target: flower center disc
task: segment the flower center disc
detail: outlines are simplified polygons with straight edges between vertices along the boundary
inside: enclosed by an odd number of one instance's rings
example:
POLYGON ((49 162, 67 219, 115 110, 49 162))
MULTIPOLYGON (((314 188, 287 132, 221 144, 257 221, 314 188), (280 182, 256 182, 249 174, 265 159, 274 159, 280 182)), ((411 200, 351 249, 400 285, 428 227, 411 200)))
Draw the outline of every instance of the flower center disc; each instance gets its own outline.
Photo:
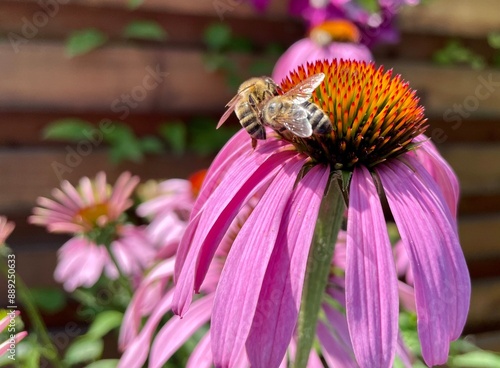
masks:
POLYGON ((392 70, 386 71, 381 67, 376 69, 373 63, 367 63, 355 61, 335 60, 331 62, 320 61, 300 67, 281 83, 281 87, 285 93, 294 86, 310 76, 319 73, 324 73, 326 77, 312 96, 312 101, 320 107, 329 116, 333 129, 330 135, 316 135, 303 139, 294 136, 291 141, 298 150, 307 154, 315 161, 329 164, 336 169, 348 169, 360 164, 370 167, 406 152, 413 147, 412 140, 427 129, 423 106, 419 104, 419 99, 416 95, 416 91, 409 88, 409 84, 401 79, 399 75, 393 77, 392 70))

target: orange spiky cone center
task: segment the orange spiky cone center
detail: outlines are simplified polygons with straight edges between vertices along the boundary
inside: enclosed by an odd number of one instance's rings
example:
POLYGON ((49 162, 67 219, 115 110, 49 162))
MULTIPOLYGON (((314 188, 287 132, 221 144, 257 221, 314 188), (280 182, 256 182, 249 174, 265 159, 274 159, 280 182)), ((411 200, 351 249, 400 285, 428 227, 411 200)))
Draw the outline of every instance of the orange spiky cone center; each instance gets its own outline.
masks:
POLYGON ((331 134, 324 136, 314 135, 310 138, 302 139, 293 138, 292 142, 301 151, 312 157, 315 161, 328 163, 338 169, 350 168, 359 163, 369 167, 402 154, 414 147, 411 140, 426 130, 426 120, 424 116, 424 109, 416 95, 416 91, 410 89, 409 84, 403 81, 399 75, 393 76, 392 71, 386 71, 381 67, 377 69, 372 63, 368 64, 362 62, 338 60, 332 62, 324 61, 306 65, 293 72, 281 83, 284 93, 309 76, 319 73, 324 73, 326 77, 312 96, 312 101, 320 107, 330 118, 333 128, 331 134))
POLYGON ((357 27, 352 23, 346 20, 336 19, 338 20, 328 20, 312 28, 309 32, 309 36, 313 41, 322 46, 325 46, 331 42, 340 42, 359 43, 361 36, 357 27))
POLYGON ((91 229, 97 226, 99 227, 103 225, 107 220, 109 216, 109 207, 107 203, 99 203, 80 209, 75 215, 75 221, 83 224, 87 227, 91 229))

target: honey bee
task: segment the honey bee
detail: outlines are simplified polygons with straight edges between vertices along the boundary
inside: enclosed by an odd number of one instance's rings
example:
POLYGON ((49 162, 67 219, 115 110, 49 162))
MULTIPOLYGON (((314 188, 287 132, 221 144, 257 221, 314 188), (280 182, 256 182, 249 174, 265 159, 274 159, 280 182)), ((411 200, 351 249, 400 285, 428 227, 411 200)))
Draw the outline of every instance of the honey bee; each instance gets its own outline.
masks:
POLYGON ((309 77, 282 95, 273 97, 267 101, 262 109, 262 115, 264 123, 279 133, 283 133, 286 129, 298 137, 305 138, 310 137, 313 133, 320 134, 326 134, 331 132, 332 128, 331 122, 327 114, 318 106, 314 103, 310 101, 312 94, 325 78, 324 73, 319 73, 309 77))
POLYGON ((257 141, 266 139, 266 132, 261 117, 261 109, 264 103, 271 98, 278 95, 279 86, 269 77, 262 77, 249 79, 241 84, 236 95, 226 104, 227 109, 219 121, 217 129, 226 121, 230 114, 234 111, 238 118, 240 123, 252 138, 252 146, 255 148, 257 141))

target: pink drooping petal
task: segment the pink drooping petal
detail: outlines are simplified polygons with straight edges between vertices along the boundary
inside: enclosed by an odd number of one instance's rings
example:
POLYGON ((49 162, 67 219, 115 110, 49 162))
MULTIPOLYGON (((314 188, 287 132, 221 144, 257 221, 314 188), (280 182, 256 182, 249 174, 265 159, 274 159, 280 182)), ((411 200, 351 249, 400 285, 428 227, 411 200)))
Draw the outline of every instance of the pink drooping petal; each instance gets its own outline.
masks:
POLYGON ((225 177, 223 181, 216 189, 205 205, 205 209, 197 215, 189 225, 181 242, 189 241, 192 237, 192 243, 187 254, 185 263, 177 279, 173 307, 174 313, 181 315, 187 310, 192 299, 193 290, 198 290, 203 281, 211 261, 219 244, 228 228, 241 207, 256 192, 271 179, 286 161, 297 154, 291 151, 284 151, 272 154, 272 150, 276 149, 276 145, 268 144, 265 150, 271 156, 265 155, 262 159, 253 157, 247 157, 239 163, 245 170, 233 170, 225 177), (193 235, 193 226, 198 227, 193 235))
POLYGON ((214 294, 209 294, 194 302, 192 306, 182 319, 177 316, 173 316, 159 331, 151 348, 151 352, 149 360, 149 368, 161 368, 168 359, 193 335, 196 331, 210 320, 212 309, 214 294))
POLYGON ((115 219, 128 208, 132 205, 132 201, 129 198, 133 191, 140 181, 140 178, 136 176, 132 176, 129 172, 123 172, 118 178, 113 188, 111 196, 109 200, 110 206, 109 210, 111 219, 115 219))
POLYGON ((411 286, 399 280, 398 281, 398 286, 400 302, 401 306, 406 310, 414 313, 416 312, 414 288, 411 286))
POLYGON ((61 191, 54 189, 53 193, 56 198, 60 200, 61 202, 65 204, 69 202, 73 204, 77 208, 84 208, 85 204, 82 200, 81 196, 73 185, 71 185, 68 180, 64 180, 61 184, 61 191), (58 193, 58 197, 54 194, 58 193))
POLYGON ((221 150, 212 163, 208 170, 197 198, 194 204, 191 212, 189 221, 190 225, 187 230, 184 238, 179 245, 176 256, 177 258, 174 280, 178 280, 179 275, 186 258, 192 242, 200 217, 199 213, 214 190, 222 181, 228 170, 236 161, 241 160, 242 156, 247 156, 251 155, 253 151, 248 144, 249 140, 249 136, 245 129, 240 129, 221 150))
POLYGON ((416 142, 420 142, 420 147, 414 151, 417 158, 427 170, 434 179, 440 188, 449 207, 453 216, 456 218, 459 196, 459 186, 458 179, 452 168, 443 158, 429 139, 422 134, 414 139, 416 142))
POLYGON ((154 333, 159 323, 164 316, 171 308, 171 304, 173 292, 171 291, 164 295, 164 296, 159 304, 147 321, 137 338, 132 341, 127 347, 118 364, 117 368, 141 368, 144 364, 148 357, 151 340, 154 333))
POLYGON ((241 129, 232 137, 220 151, 211 164, 207 172, 192 212, 194 217, 204 204, 210 195, 222 180, 228 169, 238 158, 245 154, 249 154, 252 150, 252 149, 249 143, 249 136, 245 129, 241 129))
POLYGON ((211 368, 213 360, 211 348, 210 331, 208 331, 202 338, 192 352, 186 365, 186 368, 211 368))
MULTIPOLYGON (((205 207, 207 201, 213 204, 212 194, 219 185, 223 185, 222 190, 224 191, 226 186, 230 183, 227 179, 223 182, 224 175, 230 167, 234 166, 238 168, 243 167, 247 168, 248 165, 255 170, 259 167, 259 164, 272 154, 277 147, 278 140, 276 143, 266 145, 268 148, 259 155, 260 160, 254 160, 254 152, 246 150, 239 152, 237 156, 234 155, 230 156, 225 160, 221 159, 213 163, 210 167, 206 176, 198 198, 193 207, 186 233, 181 242, 176 257, 177 259, 175 271, 175 277, 176 283, 179 278, 181 270, 183 267, 194 240, 194 236, 197 235, 197 230, 200 225, 199 222, 203 214, 199 212, 205 207), (220 165, 216 164, 220 161, 220 165)), ((233 174, 231 178, 233 181, 234 173, 244 172, 248 175, 247 179, 253 174, 252 170, 232 170, 227 174, 233 174)), ((222 155, 222 152, 234 148, 231 143, 240 141, 234 137, 222 150, 218 157, 222 155)), ((234 195, 237 191, 238 187, 229 186, 227 192, 228 195, 225 203, 230 199, 229 195, 234 195)), ((201 229, 205 233, 210 229, 201 229)), ((242 137, 239 132, 236 137, 242 137)), ((207 207, 210 210, 211 205, 207 207)), ((246 180, 244 176, 243 182, 246 180)))
POLYGON ((128 306, 124 316, 119 336, 119 347, 121 351, 124 351, 128 345, 138 334, 141 321, 141 318, 147 313, 154 309, 157 306, 145 305, 145 303, 148 299, 147 295, 151 288, 155 288, 159 284, 160 288, 172 277, 175 260, 173 258, 163 261, 153 268, 143 280, 138 288, 134 293, 133 297, 128 306))
MULTIPOLYGON (((323 355, 329 367, 348 367, 358 368, 355 358, 350 336, 345 314, 334 308, 327 303, 324 303, 323 310, 325 314, 326 320, 319 323, 317 329, 317 333, 321 346, 323 355)), ((345 292, 337 289, 329 290, 330 295, 340 306, 345 307, 345 292)), ((336 283, 332 279, 331 282, 336 283)))
POLYGON ((470 299, 470 280, 467 268, 459 242, 454 218, 439 187, 419 162, 411 157, 407 157, 412 169, 398 161, 393 161, 388 165, 380 165, 377 169, 387 196, 388 202, 409 256, 411 268, 413 272, 419 335, 424 359, 428 365, 444 364, 447 360, 450 340, 458 338, 464 326, 470 299))
POLYGON ((411 362, 412 358, 411 355, 400 334, 398 334, 398 340, 396 349, 396 353, 398 357, 399 357, 405 368, 409 368, 413 367, 411 362))
MULTIPOLYGON (((275 245, 284 210, 291 195, 297 175, 304 163, 305 158, 301 158, 297 156, 287 162, 272 182, 246 222, 235 240, 226 261, 216 293, 212 321, 211 334, 214 362, 217 367, 233 367, 244 348, 254 317, 263 281, 273 249, 275 245)), ((281 359, 276 363, 279 365, 281 359)))
POLYGON ((91 180, 87 177, 82 177, 79 182, 79 188, 80 194, 82 199, 86 205, 91 205, 95 203, 96 203, 96 199, 94 195, 94 191, 91 180))
MULTIPOLYGON (((7 353, 11 347, 11 341, 10 339, 0 344, 0 357, 7 353)), ((14 336, 15 345, 16 344, 26 337, 28 334, 28 332, 27 331, 23 331, 18 333, 14 336)))
POLYGON ((277 367, 282 360, 293 334, 299 311, 307 260, 320 205, 330 172, 328 168, 321 165, 317 165, 307 173, 297 186, 284 211, 276 242, 264 279, 250 333, 246 344, 248 356, 251 366, 260 367, 277 367))
POLYGON ((397 279, 391 246, 378 193, 370 173, 366 168, 361 167, 354 170, 350 186, 350 200, 348 212, 346 255, 346 307, 347 319, 352 342, 358 364, 362 367, 391 367, 394 360, 398 329, 398 306, 397 279))
POLYGON ((84 238, 75 237, 71 239, 62 246, 58 253, 58 263, 54 272, 54 276, 55 280, 64 284, 64 289, 70 292, 74 291, 77 287, 81 286, 90 287, 94 285, 102 274, 105 265, 109 260, 109 255, 104 247, 95 244, 84 238))

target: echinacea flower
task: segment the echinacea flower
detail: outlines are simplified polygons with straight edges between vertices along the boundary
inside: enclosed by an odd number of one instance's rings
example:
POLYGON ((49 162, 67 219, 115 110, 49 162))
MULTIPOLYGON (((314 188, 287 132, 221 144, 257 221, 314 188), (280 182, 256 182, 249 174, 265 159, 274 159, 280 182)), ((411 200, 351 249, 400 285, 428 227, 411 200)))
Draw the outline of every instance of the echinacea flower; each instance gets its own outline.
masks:
POLYGON ((56 188, 51 192, 55 200, 43 197, 37 199, 38 206, 33 211, 33 215, 29 217, 29 223, 45 226, 49 232, 74 234, 75 235, 58 250, 58 264, 55 270, 55 279, 63 283, 66 290, 71 291, 80 286, 90 287, 95 284, 103 272, 109 279, 116 279, 120 272, 128 276, 142 272, 156 255, 156 251, 142 228, 124 224, 122 220, 123 214, 132 204, 130 196, 140 179, 127 172, 121 174, 113 188, 107 183, 105 172, 99 172, 94 180, 84 176, 75 188, 67 181, 61 182, 61 189, 56 188))
POLYGON ((427 126, 423 111, 414 91, 398 76, 362 62, 340 60, 332 62, 318 62, 301 67, 280 84, 284 93, 313 74, 324 73, 326 77, 311 99, 329 115, 333 130, 327 135, 314 134, 308 138, 300 138, 287 131, 272 133, 253 151, 246 131, 241 131, 226 145, 210 167, 177 254, 174 277, 176 282, 172 305, 174 312, 182 316, 186 315, 194 293, 199 291, 215 254, 230 225, 242 207, 259 191, 263 194, 231 246, 215 294, 211 325, 211 339, 214 364, 218 367, 232 367, 245 352, 252 367, 278 367, 291 341, 297 322, 311 242, 326 188, 343 191, 348 201, 345 285, 347 325, 357 363, 362 367, 390 367, 394 360, 398 337, 398 288, 396 271, 381 201, 385 197, 406 249, 413 274, 419 337, 425 362, 429 365, 444 364, 447 359, 450 341, 458 338, 464 326, 470 300, 470 280, 457 235, 456 214, 458 187, 453 172, 422 134, 427 126), (343 177, 341 187, 329 186, 339 180, 343 177))
POLYGON ((317 25, 310 30, 308 37, 295 42, 278 60, 274 68, 272 77, 276 81, 281 81, 293 70, 307 62, 312 62, 318 60, 324 60, 345 59, 369 62, 373 59, 371 52, 366 46, 359 43, 360 39, 360 34, 356 26, 352 23, 346 20, 330 20, 317 25))
POLYGON ((29 223, 45 226, 49 232, 77 234, 88 233, 97 228, 103 228, 107 225, 117 221, 120 215, 133 204, 129 197, 139 181, 138 177, 126 172, 121 174, 112 190, 106 180, 105 172, 99 172, 93 182, 88 176, 81 179, 77 188, 65 180, 61 184, 61 189, 57 188, 53 189, 52 194, 55 200, 43 197, 37 199, 38 206, 33 211, 33 215, 29 217, 29 223))
POLYGON ((140 216, 151 220, 146 230, 150 238, 161 250, 160 258, 168 258, 175 254, 178 245, 187 225, 187 222, 205 174, 205 169, 192 174, 188 180, 182 179, 169 179, 161 182, 155 186, 154 192, 147 201, 139 205, 136 212, 140 216))
POLYGON ((419 3, 419 0, 383 0, 373 1, 369 3, 352 0, 295 0, 293 9, 291 9, 293 14, 300 15, 306 20, 311 27, 322 23, 329 20, 347 20, 355 24, 361 32, 361 43, 369 47, 378 43, 396 43, 399 39, 399 34, 395 22, 396 17, 401 7, 407 5, 413 6, 419 3))
POLYGON ((19 332, 15 331, 15 322, 12 324, 13 320, 21 313, 19 311, 11 310, 7 312, 7 315, 0 320, 0 332, 7 330, 9 339, 4 342, 0 343, 0 356, 3 356, 7 354, 11 354, 14 356, 16 355, 11 353, 15 351, 17 343, 24 339, 28 335, 27 331, 23 331, 19 332))

